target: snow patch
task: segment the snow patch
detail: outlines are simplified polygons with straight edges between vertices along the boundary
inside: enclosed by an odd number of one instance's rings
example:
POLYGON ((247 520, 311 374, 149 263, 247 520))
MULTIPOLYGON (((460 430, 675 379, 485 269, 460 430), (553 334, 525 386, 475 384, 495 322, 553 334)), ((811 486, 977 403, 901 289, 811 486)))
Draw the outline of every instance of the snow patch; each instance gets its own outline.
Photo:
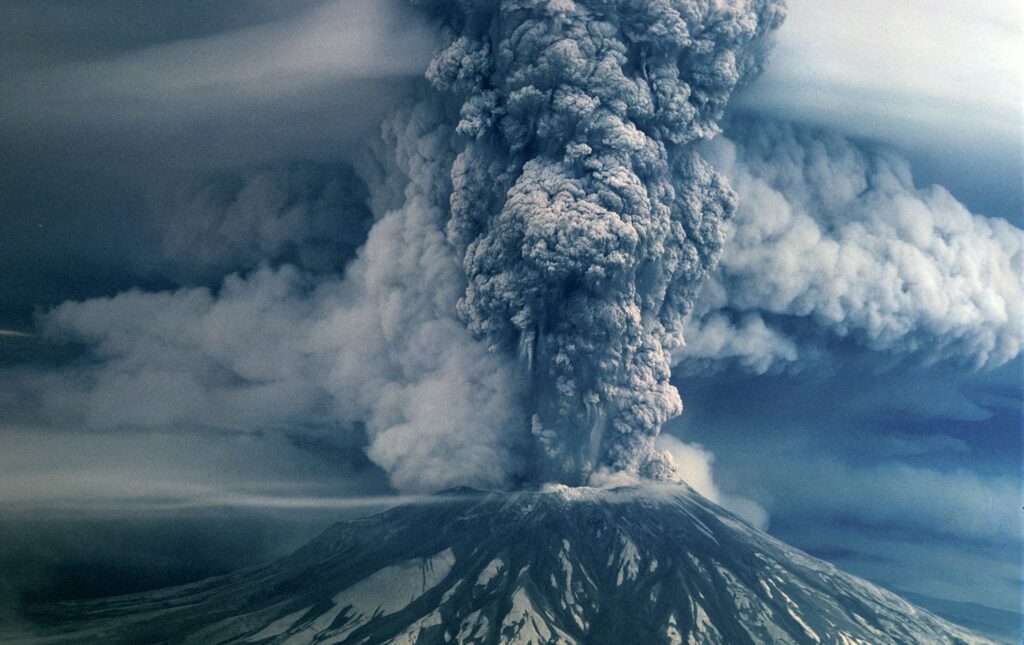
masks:
POLYGON ((512 597, 512 606, 501 626, 501 642, 508 645, 515 644, 531 645, 548 644, 571 645, 575 643, 568 635, 549 623, 541 613, 537 611, 524 587, 518 587, 512 597))
POLYGON ((713 624, 705 611, 700 604, 694 603, 694 625, 688 637, 687 645, 702 645, 714 642, 721 642, 721 636, 717 629, 713 624))
MULTIPOLYGON (((800 607, 773 581, 773 585, 784 600, 786 604, 787 612, 801 627, 809 638, 815 642, 820 643, 821 641, 818 635, 803 619, 796 611, 800 607)), ((774 577, 781 582, 781 579, 776 576, 774 577)))
POLYGON ((487 635, 489 622, 487 616, 482 615, 480 609, 468 615, 461 624, 456 642, 461 643, 465 643, 473 639, 483 640, 487 635))
POLYGON ((840 645, 872 645, 868 642, 845 633, 841 631, 836 634, 840 640, 840 645))
POLYGON ((411 602, 436 585, 448 575, 455 561, 453 552, 450 548, 429 557, 410 560, 380 570, 331 598, 335 605, 304 629, 294 634, 286 641, 286 645, 300 645, 311 642, 314 637, 328 629, 344 611, 348 619, 340 630, 332 631, 325 643, 343 641, 352 632, 376 616, 392 614, 408 606, 411 602))
POLYGON ((619 557, 619 565, 616 585, 621 586, 624 580, 634 581, 638 576, 640 565, 640 554, 634 542, 627 536, 620 536, 622 547, 619 557))
POLYGON ((668 624, 666 628, 665 635, 669 645, 682 645, 683 641, 682 636, 678 629, 676 616, 674 613, 669 616, 668 624))
POLYGON ((419 640, 422 631, 430 627, 440 625, 442 621, 439 610, 436 610, 410 625, 407 629, 392 639, 387 642, 392 645, 415 645, 419 640))
POLYGON ((443 605, 447 603, 451 598, 459 589, 462 585, 463 581, 459 579, 453 586, 446 591, 442 597, 440 604, 443 605))
POLYGON ((495 558, 482 570, 477 579, 476 586, 486 586, 493 578, 499 574, 504 567, 503 559, 495 558))
POLYGON ((249 642, 254 642, 279 636, 288 631, 311 607, 306 607, 276 620, 257 633, 251 636, 246 640, 249 642))

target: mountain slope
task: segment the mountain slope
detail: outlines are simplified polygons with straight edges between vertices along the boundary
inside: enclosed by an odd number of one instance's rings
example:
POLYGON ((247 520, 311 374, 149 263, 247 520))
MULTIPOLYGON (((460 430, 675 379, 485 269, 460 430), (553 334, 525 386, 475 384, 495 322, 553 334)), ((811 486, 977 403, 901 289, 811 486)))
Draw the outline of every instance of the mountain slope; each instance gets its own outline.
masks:
POLYGON ((684 486, 604 490, 560 487, 549 491, 505 494, 458 490, 436 496, 434 503, 401 506, 375 516, 336 525, 295 554, 271 565, 170 590, 39 610, 32 617, 45 627, 45 642, 325 643, 842 643, 986 643, 990 642, 759 532, 684 486))

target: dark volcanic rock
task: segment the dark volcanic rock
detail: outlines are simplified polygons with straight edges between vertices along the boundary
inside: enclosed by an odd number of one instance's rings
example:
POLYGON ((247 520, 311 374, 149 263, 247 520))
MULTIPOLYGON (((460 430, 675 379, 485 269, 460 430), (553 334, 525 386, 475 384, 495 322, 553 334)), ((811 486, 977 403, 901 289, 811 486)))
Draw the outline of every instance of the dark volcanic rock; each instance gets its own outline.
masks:
POLYGON ((160 592, 38 609, 33 616, 44 627, 42 642, 173 643, 519 643, 824 643, 878 645, 885 643, 985 643, 989 641, 763 534, 683 485, 606 490, 561 487, 542 492, 484 493, 462 489, 440 494, 429 503, 400 506, 375 516, 335 525, 297 553, 271 565, 160 592))

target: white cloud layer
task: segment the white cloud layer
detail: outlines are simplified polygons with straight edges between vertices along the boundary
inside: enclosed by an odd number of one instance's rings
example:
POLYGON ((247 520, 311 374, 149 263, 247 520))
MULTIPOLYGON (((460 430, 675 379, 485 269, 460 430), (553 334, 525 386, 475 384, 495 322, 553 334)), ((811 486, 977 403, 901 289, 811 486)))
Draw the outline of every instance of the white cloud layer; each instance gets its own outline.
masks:
POLYGON ((266 101, 278 96, 309 91, 312 87, 354 79, 421 74, 434 42, 433 30, 421 17, 396 0, 331 0, 284 21, 266 23, 197 38, 152 45, 105 59, 67 63, 49 67, 33 67, 6 77, 0 85, 0 110, 10 119, 25 124, 60 116, 83 125, 109 124, 120 119, 194 118, 241 103, 266 101))
POLYGON ((1020 539, 1022 531, 1019 482, 1009 477, 984 475, 964 469, 943 470, 929 467, 913 466, 895 461, 885 461, 876 465, 855 466, 827 457, 811 457, 801 461, 798 467, 753 473, 751 479, 758 479, 779 501, 754 497, 772 512, 778 505, 799 510, 799 516, 836 521, 856 521, 870 526, 916 528, 944 535, 970 539, 1010 542, 1020 539))
POLYGON ((1003 220, 974 215, 941 187, 915 188, 908 163, 894 153, 865 151, 840 136, 777 123, 756 123, 734 127, 734 141, 721 138, 706 146, 706 154, 728 175, 741 200, 717 273, 702 294, 686 333, 687 345, 676 354, 679 361, 730 359, 758 372, 810 358, 821 349, 807 339, 805 331, 789 333, 786 324, 797 318, 832 336, 847 339, 876 351, 913 356, 928 361, 946 360, 973 368, 998 366, 1019 355, 1024 334, 1023 312, 1024 232, 1003 220))
POLYGON ((1019 165, 1019 146, 1022 136, 1022 80, 1024 76, 1024 8, 1013 0, 983 0, 967 3, 954 0, 905 0, 897 3, 881 0, 850 2, 839 0, 788 0, 789 14, 766 74, 738 101, 743 107, 789 119, 804 120, 836 128, 848 134, 871 137, 906 146, 951 152, 966 143, 989 148, 980 154, 1005 156, 1009 150, 1019 165))

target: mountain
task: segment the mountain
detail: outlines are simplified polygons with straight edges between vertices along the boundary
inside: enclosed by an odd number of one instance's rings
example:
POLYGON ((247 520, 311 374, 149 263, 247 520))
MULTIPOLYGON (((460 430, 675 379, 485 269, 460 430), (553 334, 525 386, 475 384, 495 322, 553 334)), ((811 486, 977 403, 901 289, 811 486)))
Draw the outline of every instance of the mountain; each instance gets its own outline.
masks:
POLYGON ((889 643, 987 643, 992 642, 916 607, 901 598, 790 547, 757 530, 685 486, 603 489, 557 487, 539 492, 487 493, 462 488, 440 494, 426 503, 403 505, 370 517, 334 525, 307 546, 273 564, 177 588, 110 599, 37 608, 30 616, 41 629, 35 642, 70 643, 380 643, 675 643, 824 643, 874 645, 889 643))

